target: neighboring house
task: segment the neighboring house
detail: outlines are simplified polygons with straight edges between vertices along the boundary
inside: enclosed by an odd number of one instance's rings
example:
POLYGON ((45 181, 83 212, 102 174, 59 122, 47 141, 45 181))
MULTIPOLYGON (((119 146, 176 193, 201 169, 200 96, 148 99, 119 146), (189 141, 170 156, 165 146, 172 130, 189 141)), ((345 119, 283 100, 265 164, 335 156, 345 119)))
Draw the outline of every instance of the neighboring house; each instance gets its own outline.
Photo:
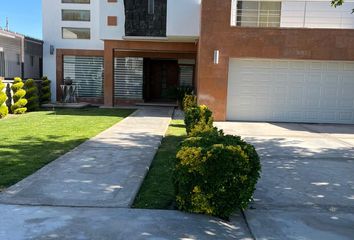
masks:
POLYGON ((16 77, 29 78, 39 79, 42 75, 42 66, 43 46, 43 42, 40 40, 34 39, 20 34, 5 30, 0 29, 0 76, 7 78, 12 78, 16 77))
POLYGON ((79 87, 79 98, 83 100, 108 106, 146 102, 169 101, 173 99, 173 89, 180 85, 196 87, 199 103, 208 105, 214 112, 216 120, 279 121, 325 123, 354 123, 354 17, 351 13, 354 2, 347 0, 343 7, 332 8, 328 0, 295 1, 183 0, 43 0, 44 73, 54 80, 53 89, 53 100, 59 100, 61 95, 60 86, 65 78, 71 78, 79 87))

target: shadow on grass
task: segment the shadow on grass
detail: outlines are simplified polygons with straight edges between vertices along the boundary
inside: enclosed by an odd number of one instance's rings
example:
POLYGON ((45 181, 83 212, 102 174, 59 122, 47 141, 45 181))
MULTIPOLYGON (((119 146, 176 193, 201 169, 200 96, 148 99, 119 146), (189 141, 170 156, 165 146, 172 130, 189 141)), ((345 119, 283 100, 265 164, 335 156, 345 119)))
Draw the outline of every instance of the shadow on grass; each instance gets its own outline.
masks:
POLYGON ((49 135, 41 138, 37 137, 25 137, 20 139, 21 144, 17 144, 7 145, 3 147, 0 144, 0 189, 8 187, 12 185, 38 170, 50 162, 79 145, 87 140, 87 138, 81 138, 73 140, 64 140, 65 136, 55 136, 49 135))
POLYGON ((50 111, 49 115, 61 115, 82 116, 95 116, 116 117, 126 117, 128 116, 136 110, 134 109, 106 109, 95 107, 85 107, 87 108, 77 109, 61 109, 57 108, 51 111, 50 109, 44 110, 42 111, 50 111))

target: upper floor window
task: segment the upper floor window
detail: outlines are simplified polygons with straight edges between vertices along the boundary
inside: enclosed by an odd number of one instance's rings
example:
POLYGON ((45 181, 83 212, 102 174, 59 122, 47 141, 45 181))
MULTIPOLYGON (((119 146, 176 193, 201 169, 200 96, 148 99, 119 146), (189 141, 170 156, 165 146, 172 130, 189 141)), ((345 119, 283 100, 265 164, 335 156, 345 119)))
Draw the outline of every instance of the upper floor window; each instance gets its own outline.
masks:
POLYGON ((75 28, 63 27, 62 30, 62 38, 65 39, 90 39, 91 37, 90 28, 75 28))
POLYGON ((62 20, 65 21, 90 21, 90 10, 62 10, 62 20))
POLYGON ((154 14, 155 5, 155 1, 153 0, 148 0, 148 14, 154 14))
POLYGON ((62 3, 67 3, 82 4, 90 4, 90 0, 62 0, 62 3))
POLYGON ((233 15, 232 24, 234 26, 259 27, 280 27, 281 17, 281 1, 238 1, 236 6, 236 0, 233 1, 234 7, 233 11, 237 14, 233 15))

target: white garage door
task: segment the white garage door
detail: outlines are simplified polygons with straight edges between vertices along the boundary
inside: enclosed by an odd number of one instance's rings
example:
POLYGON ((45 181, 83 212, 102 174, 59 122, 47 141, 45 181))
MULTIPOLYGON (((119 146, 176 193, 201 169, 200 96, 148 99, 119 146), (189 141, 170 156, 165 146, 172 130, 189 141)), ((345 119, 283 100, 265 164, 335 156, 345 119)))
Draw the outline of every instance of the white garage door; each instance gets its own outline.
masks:
POLYGON ((315 123, 337 123, 354 124, 354 62, 322 61, 273 60, 265 59, 230 59, 228 89, 227 116, 227 120, 256 121, 304 122, 315 123))

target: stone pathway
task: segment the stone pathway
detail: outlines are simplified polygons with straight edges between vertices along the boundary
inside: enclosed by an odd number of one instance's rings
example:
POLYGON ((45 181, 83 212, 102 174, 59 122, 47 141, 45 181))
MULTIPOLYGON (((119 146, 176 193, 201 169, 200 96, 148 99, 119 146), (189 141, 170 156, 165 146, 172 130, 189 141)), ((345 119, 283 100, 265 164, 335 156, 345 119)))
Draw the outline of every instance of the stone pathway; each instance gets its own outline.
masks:
POLYGON ((44 239, 78 239, 82 240, 151 239, 251 239, 250 234, 242 216, 236 214, 231 224, 218 219, 200 215, 195 215, 174 211, 145 210, 129 209, 142 183, 157 150, 170 122, 173 112, 172 108, 145 107, 139 109, 132 115, 49 164, 37 172, 0 194, 0 240, 44 239))

